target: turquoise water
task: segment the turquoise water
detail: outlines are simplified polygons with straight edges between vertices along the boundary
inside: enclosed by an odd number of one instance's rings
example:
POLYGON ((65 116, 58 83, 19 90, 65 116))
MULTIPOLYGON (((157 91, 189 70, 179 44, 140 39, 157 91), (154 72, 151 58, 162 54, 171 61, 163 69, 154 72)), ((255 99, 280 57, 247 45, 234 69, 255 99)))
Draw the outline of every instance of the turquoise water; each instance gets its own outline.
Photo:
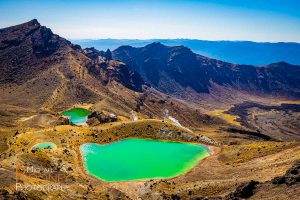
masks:
POLYGON ((187 172, 193 168, 200 160, 210 155, 207 147, 203 145, 197 144, 177 142, 169 142, 163 141, 132 138, 109 144, 102 145, 94 143, 89 143, 81 145, 80 148, 83 158, 84 165, 88 173, 100 179, 111 182, 117 181, 136 180, 156 178, 171 178, 187 172))
POLYGON ((88 114, 89 116, 91 112, 85 109, 81 108, 75 108, 68 110, 62 113, 65 117, 66 116, 70 117, 69 121, 71 122, 69 123, 76 124, 74 125, 81 123, 85 123, 87 121, 88 117, 88 114))
POLYGON ((33 150, 41 149, 45 149, 49 148, 52 149, 56 149, 57 148, 56 144, 55 144, 51 142, 45 142, 37 144, 32 147, 33 150))

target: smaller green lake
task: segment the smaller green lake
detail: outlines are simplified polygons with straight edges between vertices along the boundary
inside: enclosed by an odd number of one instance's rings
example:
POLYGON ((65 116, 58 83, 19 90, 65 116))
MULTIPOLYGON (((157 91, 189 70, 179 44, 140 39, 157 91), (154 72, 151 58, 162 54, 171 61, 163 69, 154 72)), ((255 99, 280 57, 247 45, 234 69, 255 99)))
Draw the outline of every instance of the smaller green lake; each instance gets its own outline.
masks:
POLYGON ((69 118, 70 123, 77 125, 77 124, 84 123, 87 121, 88 117, 91 113, 91 112, 85 109, 81 108, 74 108, 69 110, 68 110, 62 113, 65 116, 69 117, 70 119, 69 118))
POLYGON ((100 179, 111 182, 137 180, 157 178, 171 178, 185 173, 192 169, 200 160, 210 155, 208 148, 205 146, 200 144, 177 142, 171 142, 143 139, 131 138, 108 144, 102 145, 94 143, 89 143, 81 145, 80 148, 83 159, 84 166, 88 173, 100 179))
POLYGON ((56 144, 55 144, 51 142, 42 142, 44 143, 39 143, 33 146, 32 149, 32 150, 43 149, 54 149, 54 151, 57 147, 56 144))

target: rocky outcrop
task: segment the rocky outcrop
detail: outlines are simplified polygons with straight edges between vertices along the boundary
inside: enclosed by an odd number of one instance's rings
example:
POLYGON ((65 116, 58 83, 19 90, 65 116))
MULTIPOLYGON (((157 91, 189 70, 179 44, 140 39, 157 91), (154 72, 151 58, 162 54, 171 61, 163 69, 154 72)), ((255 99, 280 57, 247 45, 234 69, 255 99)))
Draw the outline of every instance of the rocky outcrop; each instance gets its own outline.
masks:
POLYGON ((237 128, 228 128, 224 130, 231 133, 238 133, 243 135, 247 135, 255 139, 260 139, 270 141, 274 141, 276 140, 270 137, 271 136, 265 135, 263 134, 258 131, 254 131, 248 130, 237 128))
POLYGON ((100 51, 96 49, 93 47, 89 48, 86 48, 83 50, 86 56, 90 58, 91 59, 96 61, 98 58, 99 57, 104 57, 105 53, 104 51, 100 51))
POLYGON ((273 178, 271 182, 276 185, 285 184, 289 186, 300 183, 300 160, 297 160, 294 165, 286 171, 286 173, 282 176, 280 176, 273 178))
POLYGON ((114 122, 118 120, 117 116, 115 114, 111 113, 107 113, 96 111, 92 112, 88 117, 88 119, 86 123, 90 126, 92 126, 96 125, 110 122, 114 122))
POLYGON ((252 181, 250 181, 246 183, 242 184, 236 188, 236 190, 224 198, 227 200, 232 200, 245 199, 251 197, 254 193, 254 191, 256 187, 259 183, 259 182, 251 180, 252 181))
POLYGON ((60 118, 56 121, 56 125, 70 125, 69 119, 65 117, 58 117, 60 118))
POLYGON ((172 139, 183 140, 191 142, 195 142, 204 143, 209 145, 220 146, 220 144, 213 140, 207 137, 202 135, 198 136, 196 136, 193 134, 190 133, 192 132, 182 130, 172 131, 168 125, 166 125, 160 129, 156 134, 157 139, 158 138, 165 139, 172 139))
POLYGON ((138 73, 133 70, 130 70, 127 65, 121 62, 112 59, 112 54, 110 50, 108 49, 105 53, 104 51, 100 51, 92 47, 93 48, 88 48, 84 49, 84 51, 85 55, 91 59, 98 65, 99 65, 98 69, 97 70, 97 66, 90 66, 90 72, 96 76, 99 76, 100 72, 100 70, 105 69, 105 84, 106 84, 111 81, 115 81, 120 83, 124 86, 130 89, 138 92, 142 92, 143 90, 144 81, 138 73))
POLYGON ((97 60, 99 56, 100 57, 104 57, 107 62, 111 60, 112 60, 112 53, 109 48, 108 50, 107 48, 107 51, 98 50, 93 47, 89 47, 91 48, 86 48, 83 50, 86 56, 90 58, 90 59, 97 60))
POLYGON ((112 60, 112 53, 109 48, 108 50, 107 48, 107 50, 104 55, 104 56, 108 61, 111 60, 112 60))
POLYGON ((270 181, 267 182, 261 183, 252 180, 237 187, 236 190, 225 197, 226 200, 231 200, 246 199, 250 197, 255 193, 255 189, 258 187, 264 186, 269 187, 270 182, 272 183, 270 184, 276 185, 286 184, 287 186, 291 186, 300 183, 300 160, 297 160, 292 167, 289 168, 283 176, 279 176, 274 178, 270 181))
POLYGON ((25 200, 29 199, 24 193, 20 191, 16 191, 16 192, 10 194, 7 190, 3 189, 0 189, 0 199, 15 200, 25 200))
POLYGON ((110 80, 114 80, 120 83, 126 87, 132 90, 139 92, 143 92, 143 89, 144 81, 138 73, 134 71, 129 69, 128 66, 121 62, 115 61, 111 61, 109 62, 109 66, 107 69, 107 78, 108 76, 110 80))

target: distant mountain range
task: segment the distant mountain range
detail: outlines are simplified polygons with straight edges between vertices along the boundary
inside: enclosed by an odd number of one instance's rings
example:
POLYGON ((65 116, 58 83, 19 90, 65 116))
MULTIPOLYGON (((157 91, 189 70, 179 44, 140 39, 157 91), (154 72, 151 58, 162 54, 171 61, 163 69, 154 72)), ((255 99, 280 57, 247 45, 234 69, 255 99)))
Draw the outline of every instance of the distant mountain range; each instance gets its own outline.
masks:
POLYGON ((121 46, 127 45, 135 47, 141 47, 154 42, 159 42, 168 46, 179 46, 181 45, 189 47, 194 52, 205 56, 224 61, 239 64, 246 64, 260 66, 278 62, 285 62, 296 65, 300 65, 300 43, 285 43, 281 42, 277 43, 262 43, 246 41, 209 41, 203 40, 181 39, 155 39, 147 40, 113 39, 105 39, 91 40, 85 39, 87 40, 71 40, 71 42, 81 45, 84 48, 91 47, 95 47, 96 49, 103 50, 109 49, 113 50, 121 46))

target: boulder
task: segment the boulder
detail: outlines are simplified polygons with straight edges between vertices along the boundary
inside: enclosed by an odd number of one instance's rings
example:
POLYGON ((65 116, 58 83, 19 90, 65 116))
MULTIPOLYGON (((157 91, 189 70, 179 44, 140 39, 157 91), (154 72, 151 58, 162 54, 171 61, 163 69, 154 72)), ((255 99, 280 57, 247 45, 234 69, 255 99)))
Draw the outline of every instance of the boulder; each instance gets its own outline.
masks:
POLYGON ((87 126, 94 126, 100 124, 99 120, 95 117, 91 117, 93 118, 87 118, 89 119, 85 122, 89 125, 87 126))
POLYGON ((56 123, 56 125, 69 125, 70 123, 68 118, 64 117, 59 117, 59 118, 56 123))
POLYGON ((242 184, 236 188, 236 190, 228 195, 225 199, 231 200, 232 199, 245 199, 251 197, 254 193, 255 188, 258 183, 259 185, 259 182, 252 180, 246 183, 242 184))
POLYGON ((88 117, 87 124, 90 125, 95 125, 104 123, 113 122, 117 121, 117 116, 115 114, 111 113, 105 113, 101 111, 102 112, 96 111, 92 112, 88 117))
POLYGON ((283 176, 279 176, 277 177, 276 177, 271 180, 272 184, 275 184, 276 185, 285 183, 285 177, 283 176))
POLYGON ((285 181, 287 185, 293 185, 297 183, 300 183, 300 160, 296 161, 294 165, 289 169, 287 171, 285 175, 285 181))

